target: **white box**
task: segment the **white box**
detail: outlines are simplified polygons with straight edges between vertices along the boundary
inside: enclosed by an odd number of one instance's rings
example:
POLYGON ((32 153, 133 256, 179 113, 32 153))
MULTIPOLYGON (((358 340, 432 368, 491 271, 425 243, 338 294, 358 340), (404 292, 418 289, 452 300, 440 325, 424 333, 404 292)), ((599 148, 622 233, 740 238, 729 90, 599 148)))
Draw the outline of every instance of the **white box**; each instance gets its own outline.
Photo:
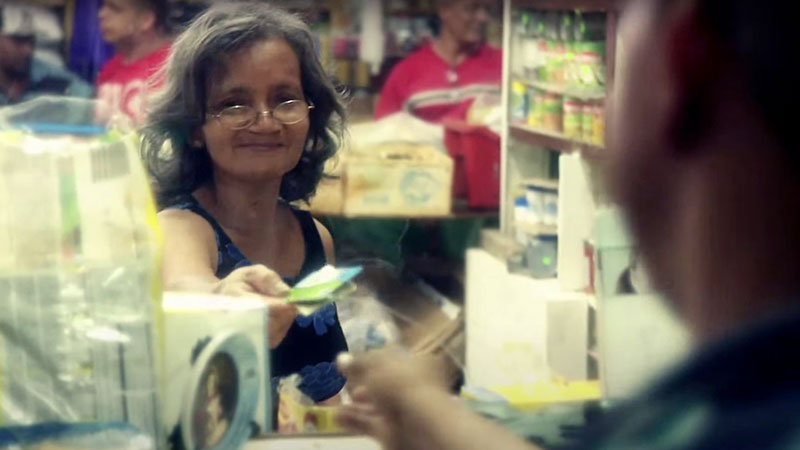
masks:
POLYGON ((553 375, 571 381, 578 381, 587 379, 588 337, 588 310, 592 296, 577 292, 562 292, 557 279, 539 280, 527 276, 508 273, 505 263, 482 250, 472 249, 467 252, 466 330, 467 337, 466 360, 466 376, 468 385, 485 387, 517 385, 550 380, 553 375))
POLYGON ((167 434, 171 441, 181 439, 185 448, 239 448, 251 435, 255 425, 262 432, 272 430, 272 417, 269 358, 267 343, 267 306, 261 300, 223 297, 206 294, 168 293, 164 297, 165 361, 165 395, 163 419, 167 434))

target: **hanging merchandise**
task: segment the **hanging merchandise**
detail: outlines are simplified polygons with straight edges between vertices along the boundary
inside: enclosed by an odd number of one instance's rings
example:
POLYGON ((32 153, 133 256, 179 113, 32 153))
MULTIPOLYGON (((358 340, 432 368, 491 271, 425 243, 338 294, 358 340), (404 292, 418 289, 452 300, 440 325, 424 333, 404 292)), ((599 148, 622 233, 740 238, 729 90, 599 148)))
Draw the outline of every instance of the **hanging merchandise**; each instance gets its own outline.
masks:
POLYGON ((517 80, 511 82, 511 91, 510 105, 511 111, 510 115, 512 123, 526 123, 529 109, 528 102, 529 101, 527 87, 525 84, 517 80))

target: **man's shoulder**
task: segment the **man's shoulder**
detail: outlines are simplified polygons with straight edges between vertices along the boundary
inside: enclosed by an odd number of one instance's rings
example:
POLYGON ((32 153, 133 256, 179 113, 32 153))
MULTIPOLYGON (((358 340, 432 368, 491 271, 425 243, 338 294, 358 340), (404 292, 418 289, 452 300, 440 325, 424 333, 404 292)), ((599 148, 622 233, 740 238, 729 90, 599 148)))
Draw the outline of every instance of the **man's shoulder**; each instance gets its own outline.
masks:
POLYGON ((92 95, 90 86, 76 75, 64 68, 52 65, 38 59, 34 59, 31 64, 31 77, 32 83, 29 87, 34 90, 39 89, 58 94, 82 97, 87 97, 92 95))
POLYGON ((113 77, 118 68, 121 64, 122 59, 120 55, 115 55, 109 60, 105 63, 98 74, 97 81, 98 85, 108 81, 109 79, 113 77))
POLYGON ((425 44, 400 61, 393 70, 393 72, 417 72, 422 69, 429 68, 430 64, 435 56, 430 44, 425 44))
POLYGON ((502 50, 487 43, 482 46, 479 54, 481 58, 489 62, 497 63, 502 64, 503 53, 502 50))
POLYGON ((800 395, 800 358, 793 357, 800 342, 800 308, 795 307, 745 328, 741 331, 702 349, 679 368, 625 407, 612 413, 587 441, 606 444, 587 448, 652 448, 657 441, 665 448, 740 448, 781 449, 800 448, 800 395))

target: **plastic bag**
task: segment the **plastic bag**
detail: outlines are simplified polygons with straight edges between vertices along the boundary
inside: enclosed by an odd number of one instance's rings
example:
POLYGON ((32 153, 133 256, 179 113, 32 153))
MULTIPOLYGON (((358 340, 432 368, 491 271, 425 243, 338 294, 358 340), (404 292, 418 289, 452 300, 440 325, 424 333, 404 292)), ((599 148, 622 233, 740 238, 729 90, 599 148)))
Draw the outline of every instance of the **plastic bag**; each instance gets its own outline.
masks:
POLYGON ((400 344, 400 332, 390 312, 375 296, 363 292, 359 295, 353 295, 346 300, 339 302, 337 306, 341 325, 351 352, 359 353, 392 345, 400 344))
POLYGON ((160 245, 154 206, 138 153, 136 138, 108 130, 86 117, 95 106, 92 101, 48 98, 0 110, 0 310, 0 425, 5 426, 27 426, 44 423, 59 423, 68 427, 78 423, 127 423, 156 442, 161 442, 158 397, 160 362, 160 289, 157 264, 160 245))

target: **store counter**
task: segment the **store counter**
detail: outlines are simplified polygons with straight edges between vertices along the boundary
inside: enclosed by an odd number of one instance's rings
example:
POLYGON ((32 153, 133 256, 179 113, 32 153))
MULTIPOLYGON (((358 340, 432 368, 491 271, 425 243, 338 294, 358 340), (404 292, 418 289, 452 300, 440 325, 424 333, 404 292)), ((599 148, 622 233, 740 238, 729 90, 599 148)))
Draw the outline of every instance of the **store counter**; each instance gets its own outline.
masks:
POLYGON ((368 437, 352 436, 310 436, 306 435, 288 436, 276 436, 262 439, 252 440, 245 445, 244 450, 353 450, 381 450, 381 446, 374 440, 368 437))

